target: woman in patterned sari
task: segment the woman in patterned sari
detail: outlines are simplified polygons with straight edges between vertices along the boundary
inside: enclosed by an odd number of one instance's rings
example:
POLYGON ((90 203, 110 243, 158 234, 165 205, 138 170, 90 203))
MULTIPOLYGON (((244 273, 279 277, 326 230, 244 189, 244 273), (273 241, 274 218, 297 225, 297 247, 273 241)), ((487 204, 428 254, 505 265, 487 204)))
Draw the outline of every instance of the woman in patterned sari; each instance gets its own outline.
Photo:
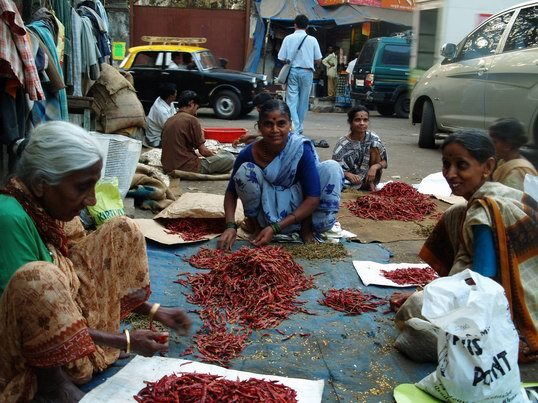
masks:
POLYGON ((488 180, 495 166, 495 147, 485 132, 473 129, 466 129, 448 136, 442 145, 443 163, 443 174, 455 195, 465 197, 467 205, 456 205, 447 210, 418 255, 442 276, 454 274, 468 268, 497 281, 503 286, 510 305, 513 321, 520 334, 520 362, 538 359, 538 204, 534 199, 519 190, 488 180))
POLYGON ((252 244, 259 246, 269 243, 275 234, 299 232, 304 242, 311 242, 315 240, 314 234, 329 230, 334 225, 339 208, 343 177, 342 168, 334 161, 320 162, 311 141, 305 137, 291 132, 291 123, 289 107, 283 102, 276 99, 264 103, 260 108, 258 124, 262 139, 248 146, 241 152, 236 160, 231 178, 225 194, 224 205, 227 228, 220 238, 218 244, 220 249, 230 249, 236 239, 235 212, 238 197, 242 201, 249 229, 254 233, 252 244))
POLYGON ((150 294, 148 267, 144 238, 135 224, 126 217, 115 217, 87 236, 78 217, 81 209, 96 203, 94 188, 102 170, 103 154, 94 138, 80 127, 64 122, 49 122, 36 128, 21 156, 16 174, 0 192, 0 226, 3 232, 0 247, 0 395, 0 401, 49 401, 70 402, 80 400, 83 394, 76 386, 90 380, 94 372, 102 371, 117 360, 121 350, 132 351, 147 356, 168 350, 168 343, 161 340, 168 335, 146 330, 119 333, 121 319, 132 311, 145 314, 182 333, 188 330, 191 322, 181 310, 174 308, 162 308, 147 301, 150 294))
POLYGON ((350 126, 350 133, 340 138, 337 142, 333 151, 332 159, 338 162, 341 166, 344 172, 345 180, 345 184, 364 190, 374 190, 381 179, 382 170, 387 168, 387 154, 385 148, 377 134, 369 130, 369 112, 367 108, 363 106, 359 106, 351 109, 348 113, 348 122, 350 126))

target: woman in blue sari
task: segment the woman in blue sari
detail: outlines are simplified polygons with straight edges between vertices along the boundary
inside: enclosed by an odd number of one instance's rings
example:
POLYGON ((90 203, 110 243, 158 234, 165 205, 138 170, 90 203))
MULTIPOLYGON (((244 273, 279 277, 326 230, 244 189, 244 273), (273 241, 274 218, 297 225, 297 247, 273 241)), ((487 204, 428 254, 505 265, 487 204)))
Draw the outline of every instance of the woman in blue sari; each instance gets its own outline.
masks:
POLYGON ((299 232, 304 242, 313 242, 316 234, 329 230, 334 225, 340 202, 340 197, 343 181, 343 172, 339 164, 332 160, 320 162, 311 140, 303 136, 291 132, 290 112, 288 106, 280 100, 272 100, 264 103, 259 113, 258 125, 262 139, 248 146, 241 152, 236 160, 231 178, 225 194, 224 205, 227 228, 218 241, 218 248, 227 250, 231 248, 236 239, 235 212, 238 198, 241 199, 247 219, 247 225, 254 235, 252 243, 258 247, 270 242, 275 234, 299 232))

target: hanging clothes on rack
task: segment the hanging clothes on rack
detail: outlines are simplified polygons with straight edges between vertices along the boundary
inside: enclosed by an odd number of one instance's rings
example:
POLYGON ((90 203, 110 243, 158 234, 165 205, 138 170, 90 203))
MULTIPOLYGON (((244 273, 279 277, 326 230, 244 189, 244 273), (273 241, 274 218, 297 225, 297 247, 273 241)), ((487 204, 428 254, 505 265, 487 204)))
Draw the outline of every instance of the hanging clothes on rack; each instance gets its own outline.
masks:
POLYGON ((75 10, 71 7, 71 41, 72 49, 70 61, 68 63, 68 78, 70 75, 71 79, 66 80, 71 83, 73 90, 73 96, 83 96, 82 89, 82 45, 81 41, 82 33, 82 22, 81 18, 75 10))
MULTIPOLYGON (((46 53, 48 50, 49 62, 54 64, 61 80, 63 84, 63 74, 57 52, 53 34, 49 25, 47 22, 41 20, 39 21, 34 21, 26 26, 29 29, 37 35, 43 44, 46 53)), ((67 98, 64 83, 64 88, 59 89, 57 92, 49 91, 45 88, 46 94, 45 108, 46 114, 46 120, 62 120, 67 121, 68 119, 67 98)))
POLYGON ((64 25, 65 39, 63 46, 63 58, 61 55, 60 59, 64 68, 64 78, 66 85, 70 86, 73 85, 73 77, 68 73, 69 69, 67 66, 71 63, 72 53, 73 52, 71 39, 72 37, 71 16, 71 12, 73 8, 69 0, 50 0, 55 17, 64 25))
POLYGON ((20 14, 12 1, 6 0, 0 0, 0 97, 2 108, 0 108, 0 144, 8 145, 25 136, 28 113, 28 107, 25 100, 24 93, 32 100, 44 99, 44 93, 39 78, 26 30, 20 14))
POLYGON ((89 18, 93 27, 93 32, 96 40, 100 55, 99 62, 102 63, 107 61, 107 56, 111 55, 110 39, 108 33, 106 25, 97 11, 97 7, 94 1, 87 0, 78 4, 77 11, 81 16, 89 18))

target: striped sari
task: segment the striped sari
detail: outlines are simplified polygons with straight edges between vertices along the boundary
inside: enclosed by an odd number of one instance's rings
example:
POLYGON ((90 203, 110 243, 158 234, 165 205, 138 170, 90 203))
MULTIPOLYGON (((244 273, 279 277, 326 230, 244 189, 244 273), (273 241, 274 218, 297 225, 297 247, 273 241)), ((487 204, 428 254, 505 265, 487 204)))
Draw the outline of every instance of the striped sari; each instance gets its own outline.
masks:
POLYGON ((419 256, 442 275, 449 275, 459 272, 468 267, 472 269, 473 253, 473 225, 488 225, 493 233, 497 257, 497 274, 496 279, 504 288, 510 307, 514 323, 520 334, 520 362, 538 360, 538 202, 522 192, 495 182, 486 182, 472 197, 466 206, 454 206, 447 211, 421 249, 419 256))

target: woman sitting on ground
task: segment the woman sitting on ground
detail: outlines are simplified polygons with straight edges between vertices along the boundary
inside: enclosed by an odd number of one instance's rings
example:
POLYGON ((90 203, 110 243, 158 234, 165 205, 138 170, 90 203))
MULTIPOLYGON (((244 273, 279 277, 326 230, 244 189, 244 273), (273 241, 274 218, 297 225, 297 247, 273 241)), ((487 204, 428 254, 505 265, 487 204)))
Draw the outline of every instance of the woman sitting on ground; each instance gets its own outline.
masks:
POLYGON ((375 190, 376 186, 380 181, 383 169, 387 168, 387 154, 384 146, 377 134, 368 130, 369 122, 369 112, 367 108, 363 106, 359 106, 351 109, 348 113, 348 122, 350 125, 350 133, 340 138, 337 142, 334 149, 332 158, 340 164, 344 172, 346 183, 363 190, 375 190))
POLYGON ((0 227, 3 231, 0 248, 0 401, 47 401, 72 402, 80 400, 83 394, 75 385, 88 382, 94 373, 104 370, 119 358, 120 350, 131 351, 147 356, 168 350, 167 334, 144 330, 120 333, 120 320, 133 311, 150 316, 178 332, 185 333, 190 326, 190 319, 178 308, 159 308, 159 304, 150 304, 147 300, 151 294, 144 237, 136 225, 126 217, 113 218, 87 236, 77 215, 84 207, 96 204, 94 187, 101 174, 104 157, 97 141, 83 129, 70 123, 56 121, 44 124, 35 128, 17 166, 16 174, 0 192, 0 227))
MULTIPOLYGON (((495 166, 495 149, 491 140, 484 131, 473 129, 465 129, 448 136, 442 146, 443 174, 454 194, 465 198, 468 203, 453 206, 447 210, 421 249, 419 256, 442 276, 451 275, 468 268, 499 282, 505 290, 511 309, 513 321, 520 334, 520 361, 530 361, 538 358, 538 263, 538 203, 525 193, 499 183, 487 181, 495 166)), ((411 297, 400 309, 397 315, 408 310, 413 302, 411 297)))
POLYGON ((493 141, 498 161, 497 166, 492 175, 493 180, 516 189, 523 190, 523 183, 526 174, 534 175, 538 175, 537 171, 532 164, 520 154, 520 147, 526 144, 528 141, 523 124, 516 119, 512 118, 502 118, 495 121, 489 128, 489 134, 493 141))
POLYGON ((288 106, 280 100, 269 100, 262 105, 259 114, 258 125, 262 139, 246 147, 239 155, 235 163, 232 176, 225 194, 224 205, 227 228, 220 238, 218 244, 219 249, 230 249, 236 240, 235 213, 238 197, 242 201, 249 229, 254 233, 253 245, 260 246, 269 243, 275 235, 281 232, 285 233, 300 232, 304 242, 314 242, 314 235, 329 230, 334 225, 339 207, 343 176, 340 166, 334 161, 320 162, 311 141, 305 137, 291 132, 290 112, 288 106))

